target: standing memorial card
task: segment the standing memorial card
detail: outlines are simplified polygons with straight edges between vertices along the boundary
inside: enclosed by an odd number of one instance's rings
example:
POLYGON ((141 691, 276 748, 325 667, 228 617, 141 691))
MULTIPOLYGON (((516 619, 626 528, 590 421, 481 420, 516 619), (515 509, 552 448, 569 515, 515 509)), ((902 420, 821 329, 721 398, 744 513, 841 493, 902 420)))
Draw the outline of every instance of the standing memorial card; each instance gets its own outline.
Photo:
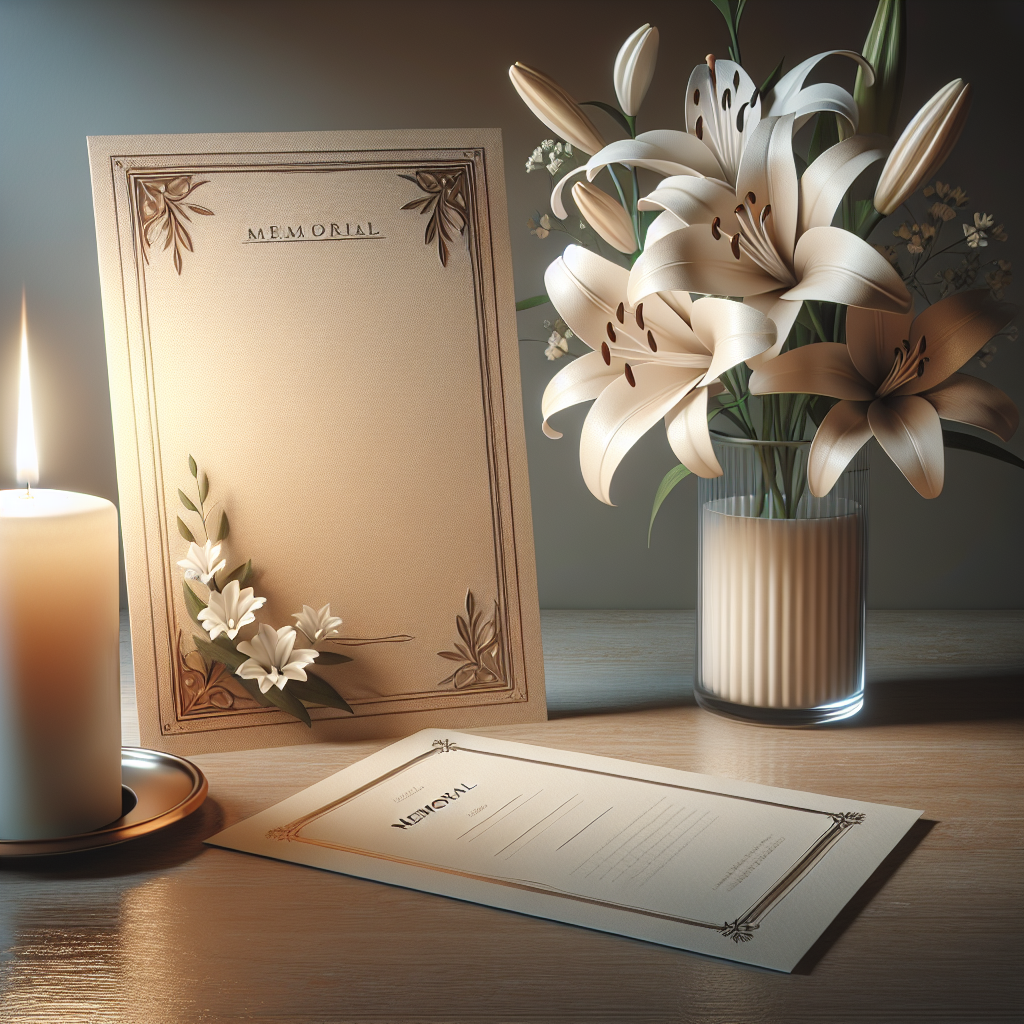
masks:
POLYGON ((371 736, 404 735, 426 726, 455 727, 545 719, 544 685, 499 131, 412 131, 103 137, 89 140, 138 704, 143 744, 180 754, 371 736))

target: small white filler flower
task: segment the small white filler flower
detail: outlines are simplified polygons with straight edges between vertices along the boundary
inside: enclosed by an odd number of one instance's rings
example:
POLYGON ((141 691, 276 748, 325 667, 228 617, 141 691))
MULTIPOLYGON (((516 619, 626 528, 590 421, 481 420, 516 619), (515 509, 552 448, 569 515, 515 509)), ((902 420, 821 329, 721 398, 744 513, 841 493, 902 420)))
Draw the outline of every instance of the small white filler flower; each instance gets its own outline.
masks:
POLYGON ((241 628, 255 621, 254 612, 265 604, 266 598, 254 598, 252 588, 241 589, 237 580, 233 580, 224 587, 223 593, 211 592, 208 607, 199 612, 198 618, 213 640, 223 633, 233 640, 241 628))
POLYGON ((185 559, 180 560, 176 563, 184 569, 187 578, 198 578, 204 585, 208 585, 210 581, 226 564, 226 560, 222 559, 218 560, 221 550, 221 545, 207 540, 202 548, 194 542, 190 543, 188 554, 185 559))
POLYGON ((330 605, 329 603, 316 610, 305 604, 301 613, 295 613, 291 616, 296 618, 298 627, 309 640, 314 644, 327 637, 338 635, 338 628, 342 623, 342 618, 331 615, 330 605))
POLYGON ((305 666, 311 664, 316 658, 319 652, 309 649, 294 649, 296 630, 289 625, 277 629, 261 623, 258 634, 249 641, 243 641, 238 644, 238 649, 241 653, 249 655, 249 659, 240 666, 236 673, 242 678, 256 680, 262 693, 267 693, 274 685, 283 690, 289 679, 306 680, 305 666))

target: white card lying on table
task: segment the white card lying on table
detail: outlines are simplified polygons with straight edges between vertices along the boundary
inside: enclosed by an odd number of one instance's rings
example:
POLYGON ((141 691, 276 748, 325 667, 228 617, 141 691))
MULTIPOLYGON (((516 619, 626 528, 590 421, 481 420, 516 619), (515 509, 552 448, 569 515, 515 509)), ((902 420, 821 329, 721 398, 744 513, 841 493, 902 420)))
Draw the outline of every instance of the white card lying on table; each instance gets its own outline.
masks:
POLYGON ((624 761, 429 728, 402 740, 206 841, 212 844, 789 972, 919 817, 920 811, 815 795, 624 761))

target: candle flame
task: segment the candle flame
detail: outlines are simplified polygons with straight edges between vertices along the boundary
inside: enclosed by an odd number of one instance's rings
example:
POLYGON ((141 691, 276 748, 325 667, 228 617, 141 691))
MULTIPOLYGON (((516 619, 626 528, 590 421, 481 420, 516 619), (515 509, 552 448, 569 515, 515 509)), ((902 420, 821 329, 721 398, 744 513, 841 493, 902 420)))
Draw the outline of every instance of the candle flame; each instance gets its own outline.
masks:
POLYGON ((16 450, 16 478, 19 483, 32 484, 38 483, 39 475, 38 458, 36 446, 28 354, 27 323, 25 294, 23 290, 21 330, 21 353, 19 399, 16 450))

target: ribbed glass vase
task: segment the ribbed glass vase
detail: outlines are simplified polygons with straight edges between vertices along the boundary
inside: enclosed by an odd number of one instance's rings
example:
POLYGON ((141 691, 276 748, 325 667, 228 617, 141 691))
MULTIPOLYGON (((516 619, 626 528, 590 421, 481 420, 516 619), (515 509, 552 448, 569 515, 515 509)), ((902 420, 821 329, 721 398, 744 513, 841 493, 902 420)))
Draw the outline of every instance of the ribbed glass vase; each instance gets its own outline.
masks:
POLYGON ((807 462, 810 442, 762 442, 712 435, 714 448, 724 472, 721 477, 699 480, 699 577, 695 697, 704 708, 753 723, 789 726, 815 725, 854 715, 863 705, 865 638, 867 450, 863 447, 825 498, 815 498, 807 487, 807 462))

